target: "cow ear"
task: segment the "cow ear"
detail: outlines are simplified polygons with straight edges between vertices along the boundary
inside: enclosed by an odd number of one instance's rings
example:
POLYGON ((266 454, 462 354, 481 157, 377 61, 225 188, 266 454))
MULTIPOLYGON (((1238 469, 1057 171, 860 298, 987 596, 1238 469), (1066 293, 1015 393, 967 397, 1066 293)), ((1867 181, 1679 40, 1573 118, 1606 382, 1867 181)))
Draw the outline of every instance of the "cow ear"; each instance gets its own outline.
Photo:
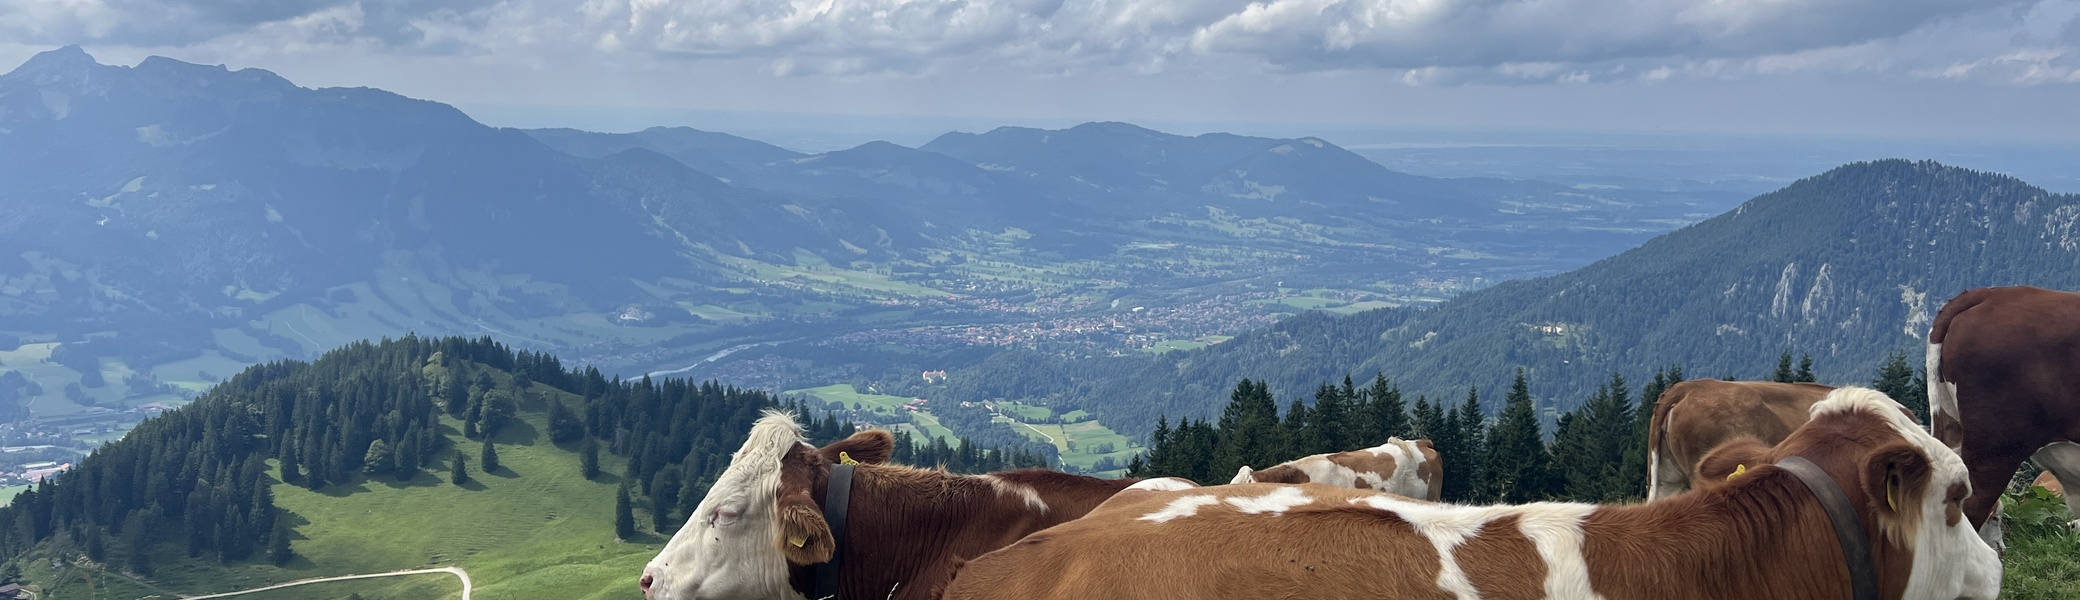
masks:
POLYGON ((1255 483, 1251 467, 1244 465, 1239 468, 1237 474, 1228 482, 1232 485, 1239 484, 1255 483))
POLYGON ((1709 453, 1697 463, 1692 481, 1692 487, 1707 487, 1734 480, 1735 475, 1772 462, 1768 456, 1772 448, 1753 436, 1742 435, 1722 444, 1709 453))
POLYGON ((1419 447, 1426 449, 1433 449, 1434 447, 1433 442, 1427 438, 1413 440, 1419 447))
POLYGON ((829 561, 835 552, 836 545, 829 528, 816 505, 808 501, 783 502, 780 511, 780 537, 778 543, 788 562, 798 565, 811 565, 829 561))
POLYGON ((1919 507, 1911 499, 1918 498, 1927 486, 1930 468, 1929 460, 1918 449, 1906 444, 1890 444, 1868 455, 1864 463, 1862 484, 1873 508, 1882 515, 1906 516, 1919 507))
POLYGON ((885 463, 893 453, 894 437, 887 430, 873 429, 859 432, 843 440, 837 441, 818 449, 816 452, 832 464, 854 463, 875 464, 885 463))

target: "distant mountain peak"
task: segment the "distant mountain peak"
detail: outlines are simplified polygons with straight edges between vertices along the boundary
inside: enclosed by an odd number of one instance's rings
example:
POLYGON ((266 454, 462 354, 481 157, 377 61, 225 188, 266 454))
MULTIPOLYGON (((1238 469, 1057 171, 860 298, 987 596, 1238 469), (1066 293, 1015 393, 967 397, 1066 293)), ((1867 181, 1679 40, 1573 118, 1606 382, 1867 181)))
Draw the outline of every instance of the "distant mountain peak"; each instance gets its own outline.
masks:
POLYGON ((0 75, 0 79, 13 79, 27 77, 34 77, 46 81, 56 78, 86 74, 98 68, 107 68, 98 62, 78 45, 68 45, 63 47, 38 53, 7 74, 0 75))

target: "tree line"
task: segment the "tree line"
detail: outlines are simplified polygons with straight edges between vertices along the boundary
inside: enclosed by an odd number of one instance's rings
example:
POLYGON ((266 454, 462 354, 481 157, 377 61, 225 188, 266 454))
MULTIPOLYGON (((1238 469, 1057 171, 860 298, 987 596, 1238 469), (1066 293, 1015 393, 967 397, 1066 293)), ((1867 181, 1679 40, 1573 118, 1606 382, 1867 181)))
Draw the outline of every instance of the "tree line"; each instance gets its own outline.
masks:
MULTIPOLYGON (((67 472, 47 479, 0 509, 0 560, 11 561, 44 546, 101 561, 116 557, 127 571, 150 574, 152 549, 172 543, 192 557, 234 562, 261 558, 281 565, 295 556, 284 511, 273 502, 277 482, 318 490, 380 477, 406 481, 442 473, 455 485, 468 484, 471 472, 499 472, 498 446, 533 442, 536 435, 579 456, 575 466, 587 480, 603 477, 603 456, 623 457, 622 495, 632 536, 634 511, 646 511, 656 531, 667 532, 696 507, 762 412, 776 407, 794 411, 813 443, 826 443, 853 434, 856 428, 829 412, 815 419, 806 405, 783 403, 769 393, 707 381, 607 378, 595 368, 567 369, 552 355, 510 349, 488 338, 407 338, 349 344, 309 362, 289 360, 254 365, 201 395, 191 404, 145 421, 123 438, 103 446, 67 472), (543 432, 515 426, 527 414, 546 414, 543 432)), ((971 472, 1047 464, 1047 458, 1031 452, 902 437, 895 453, 899 461, 971 472)))
MULTIPOLYGON (((1435 400, 1419 394, 1413 403, 1406 402, 1398 386, 1382 375, 1363 387, 1346 377, 1341 385, 1320 384, 1311 406, 1295 399, 1281 416, 1266 382, 1246 379, 1237 384, 1217 421, 1182 418, 1174 426, 1162 417, 1150 437, 1148 451, 1129 465, 1130 474, 1142 477, 1177 476, 1208 484, 1226 483, 1241 465, 1262 468, 1303 456, 1376 446, 1390 437, 1430 439, 1443 465, 1441 499, 1461 503, 1518 503, 1545 500, 1617 502, 1641 499, 1646 487, 1648 430, 1655 402, 1668 387, 1686 379, 1681 365, 1657 369, 1635 393, 1625 376, 1614 373, 1577 408, 1559 415, 1549 437, 1522 371, 1518 369, 1495 417, 1489 419, 1480 390, 1470 387, 1463 398, 1435 400)), ((1903 402, 1926 422, 1925 376, 1909 364, 1907 351, 1890 352, 1867 385, 1903 402)), ((1787 351, 1773 380, 1811 381, 1811 360, 1793 369, 1787 351)))

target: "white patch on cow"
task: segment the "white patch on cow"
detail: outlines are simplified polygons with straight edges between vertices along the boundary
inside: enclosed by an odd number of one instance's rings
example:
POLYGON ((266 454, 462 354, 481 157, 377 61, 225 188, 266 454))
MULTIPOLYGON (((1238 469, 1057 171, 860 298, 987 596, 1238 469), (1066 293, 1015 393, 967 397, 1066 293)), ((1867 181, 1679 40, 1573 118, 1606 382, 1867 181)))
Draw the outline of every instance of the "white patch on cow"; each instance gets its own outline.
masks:
POLYGON ((1233 477, 1229 483, 1230 485, 1256 483, 1251 467, 1244 465, 1239 468, 1237 474, 1233 477))
POLYGON ((1477 534, 1491 521, 1512 515, 1519 518, 1519 532, 1533 543, 1546 567, 1546 578, 1542 585, 1546 597, 1599 600, 1603 597, 1594 592, 1582 548, 1586 538, 1581 524, 1598 508, 1594 505, 1567 503, 1537 503, 1513 506, 1463 506, 1417 502, 1393 496, 1381 495, 1355 499, 1350 502, 1392 513, 1409 524, 1430 542, 1439 555, 1440 568, 1436 583, 1440 590, 1460 600, 1479 600, 1480 596, 1454 555, 1456 548, 1477 534))
POLYGON ((1943 445, 1904 414, 1897 403, 1879 391, 1863 388, 1847 387, 1834 390, 1811 408, 1810 415, 1814 420, 1829 414, 1862 412, 1880 419, 1929 458, 1931 469, 1928 487, 1921 496, 1920 523, 1880 522, 1879 529, 1896 542, 1913 541, 1914 561, 1904 598, 1949 600, 1960 598, 1989 599, 1997 597, 2003 569, 1997 553, 1971 527, 1968 519, 1960 519, 1954 526, 1946 523, 1945 493, 1953 484, 1962 483, 1969 487, 1966 467, 1956 452, 1943 445))
POLYGON ((1043 514, 1047 512, 1050 508, 1041 496, 1030 486, 1019 483, 1007 481, 993 475, 983 475, 979 477, 987 482, 996 490, 999 495, 1015 495, 1023 499, 1027 506, 1043 514))
POLYGON ((1429 541, 1439 556, 1440 568, 1435 584, 1442 591, 1452 595, 1458 600, 1479 600, 1480 594, 1456 560, 1454 550, 1467 539, 1473 536, 1489 521, 1507 514, 1509 507, 1495 506, 1480 507, 1422 504, 1391 496, 1372 496, 1351 500, 1379 510, 1390 512, 1409 524, 1429 541))
POLYGON ((1177 491, 1198 488, 1197 484, 1185 479, 1173 477, 1165 477, 1144 480, 1129 486, 1122 491, 1132 490, 1153 491, 1177 491))
POLYGON ((1582 524, 1597 507, 1583 504, 1539 503, 1523 506, 1519 516, 1519 530, 1533 542, 1546 566, 1545 593, 1548 598, 1577 598, 1587 600, 1600 600, 1604 597, 1594 592, 1582 549, 1585 539, 1582 524))
POLYGON ((1306 474, 1309 482, 1354 489, 1361 476, 1354 470, 1332 462, 1327 454, 1322 454, 1300 458, 1285 464, 1306 474))
POLYGON ((652 581, 650 600, 760 600, 801 598, 789 585, 787 561, 777 545, 779 522, 777 502, 782 460, 790 449, 803 443, 801 429, 786 412, 768 411, 753 427, 747 439, 688 520, 643 571, 652 581))
POLYGON ((1376 454, 1390 454, 1396 465, 1394 470, 1382 484, 1375 485, 1374 489, 1415 498, 1428 498, 1429 484, 1420 477, 1419 470, 1425 459, 1417 445, 1413 442, 1394 437, 1389 439, 1388 443, 1374 449, 1376 454))
MULTIPOLYGON (((1934 415, 1945 415, 1961 424, 1961 416, 1958 404, 1956 383, 1945 380, 1941 377, 1941 365, 1942 343, 1928 344, 1925 361, 1926 374, 1930 399, 1930 407, 1934 415)), ((1929 431, 1933 432, 1938 420, 1932 416, 1928 424, 1929 431)))
POLYGON ((1315 499, 1296 486, 1282 486, 1262 496, 1252 497, 1226 497, 1225 502, 1233 506, 1242 514, 1263 514, 1268 513, 1274 516, 1280 515, 1297 506, 1313 503, 1315 499))
POLYGON ((1184 496, 1174 499, 1163 508, 1138 518, 1139 520, 1163 523, 1179 518, 1192 516, 1196 514, 1201 507, 1217 504, 1219 500, 1216 496, 1209 494, 1198 494, 1184 496))

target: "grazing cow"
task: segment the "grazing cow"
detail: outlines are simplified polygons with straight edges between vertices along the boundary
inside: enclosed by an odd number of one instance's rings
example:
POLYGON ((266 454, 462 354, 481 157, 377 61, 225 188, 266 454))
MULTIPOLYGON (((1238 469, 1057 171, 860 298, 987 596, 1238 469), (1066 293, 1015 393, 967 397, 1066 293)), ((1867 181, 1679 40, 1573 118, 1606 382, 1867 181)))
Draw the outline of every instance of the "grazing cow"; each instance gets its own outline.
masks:
POLYGON ((812 597, 819 574, 813 566, 837 560, 837 597, 844 600, 917 600, 930 598, 946 582, 954 563, 1009 544, 1029 533, 1079 517, 1136 480, 1106 480, 1035 469, 971 476, 884 464, 892 449, 892 438, 886 431, 866 431, 818 449, 806 444, 799 426, 788 413, 773 411, 755 423, 748 438, 689 519, 645 569, 638 584, 649 600, 779 600, 812 597), (845 517, 826 516, 825 500, 834 465, 853 462, 845 517))
POLYGON ((1649 428, 1649 474, 1648 501, 1683 492, 1691 487, 1691 474, 1700 459, 1715 448, 1742 435, 1752 436, 1767 444, 1779 443, 1808 419, 1808 408, 1835 388, 1819 384, 1700 379, 1681 382, 1667 388, 1656 401, 1649 428))
POLYGON ((1440 493, 1441 463, 1429 439, 1409 441, 1394 437, 1379 446, 1360 450, 1312 455, 1256 471, 1247 466, 1242 466, 1230 484, 1259 483, 1314 483, 1351 488, 1375 490, 1409 497, 1437 501, 1440 493))
MULTIPOLYGON (((2080 484, 2080 440, 2080 294, 2029 287, 1999 287, 1968 290, 1947 302, 1932 323, 1926 357, 1933 434, 1958 452, 1971 472, 1975 494, 1965 505, 1966 515, 1990 542, 1999 545, 1998 497, 2021 463, 2032 455, 2069 490, 2080 484)), ((2076 525, 2080 527, 2080 498, 2070 495, 2065 498, 2076 525)))
POLYGON ((1811 420, 1729 483, 1649 503, 1605 506, 1567 503, 1483 506, 1436 504, 1371 492, 1316 485, 1249 484, 1166 491, 1131 489, 1118 494, 1081 519, 1041 531, 961 566, 943 597, 947 600, 1091 600, 1185 598, 1213 600, 1422 598, 1427 599, 1842 599, 1858 597, 1916 600, 1991 599, 1999 593, 2000 560, 1960 516, 1968 485, 1962 462, 1877 391, 1845 387, 1813 407, 1811 420))

